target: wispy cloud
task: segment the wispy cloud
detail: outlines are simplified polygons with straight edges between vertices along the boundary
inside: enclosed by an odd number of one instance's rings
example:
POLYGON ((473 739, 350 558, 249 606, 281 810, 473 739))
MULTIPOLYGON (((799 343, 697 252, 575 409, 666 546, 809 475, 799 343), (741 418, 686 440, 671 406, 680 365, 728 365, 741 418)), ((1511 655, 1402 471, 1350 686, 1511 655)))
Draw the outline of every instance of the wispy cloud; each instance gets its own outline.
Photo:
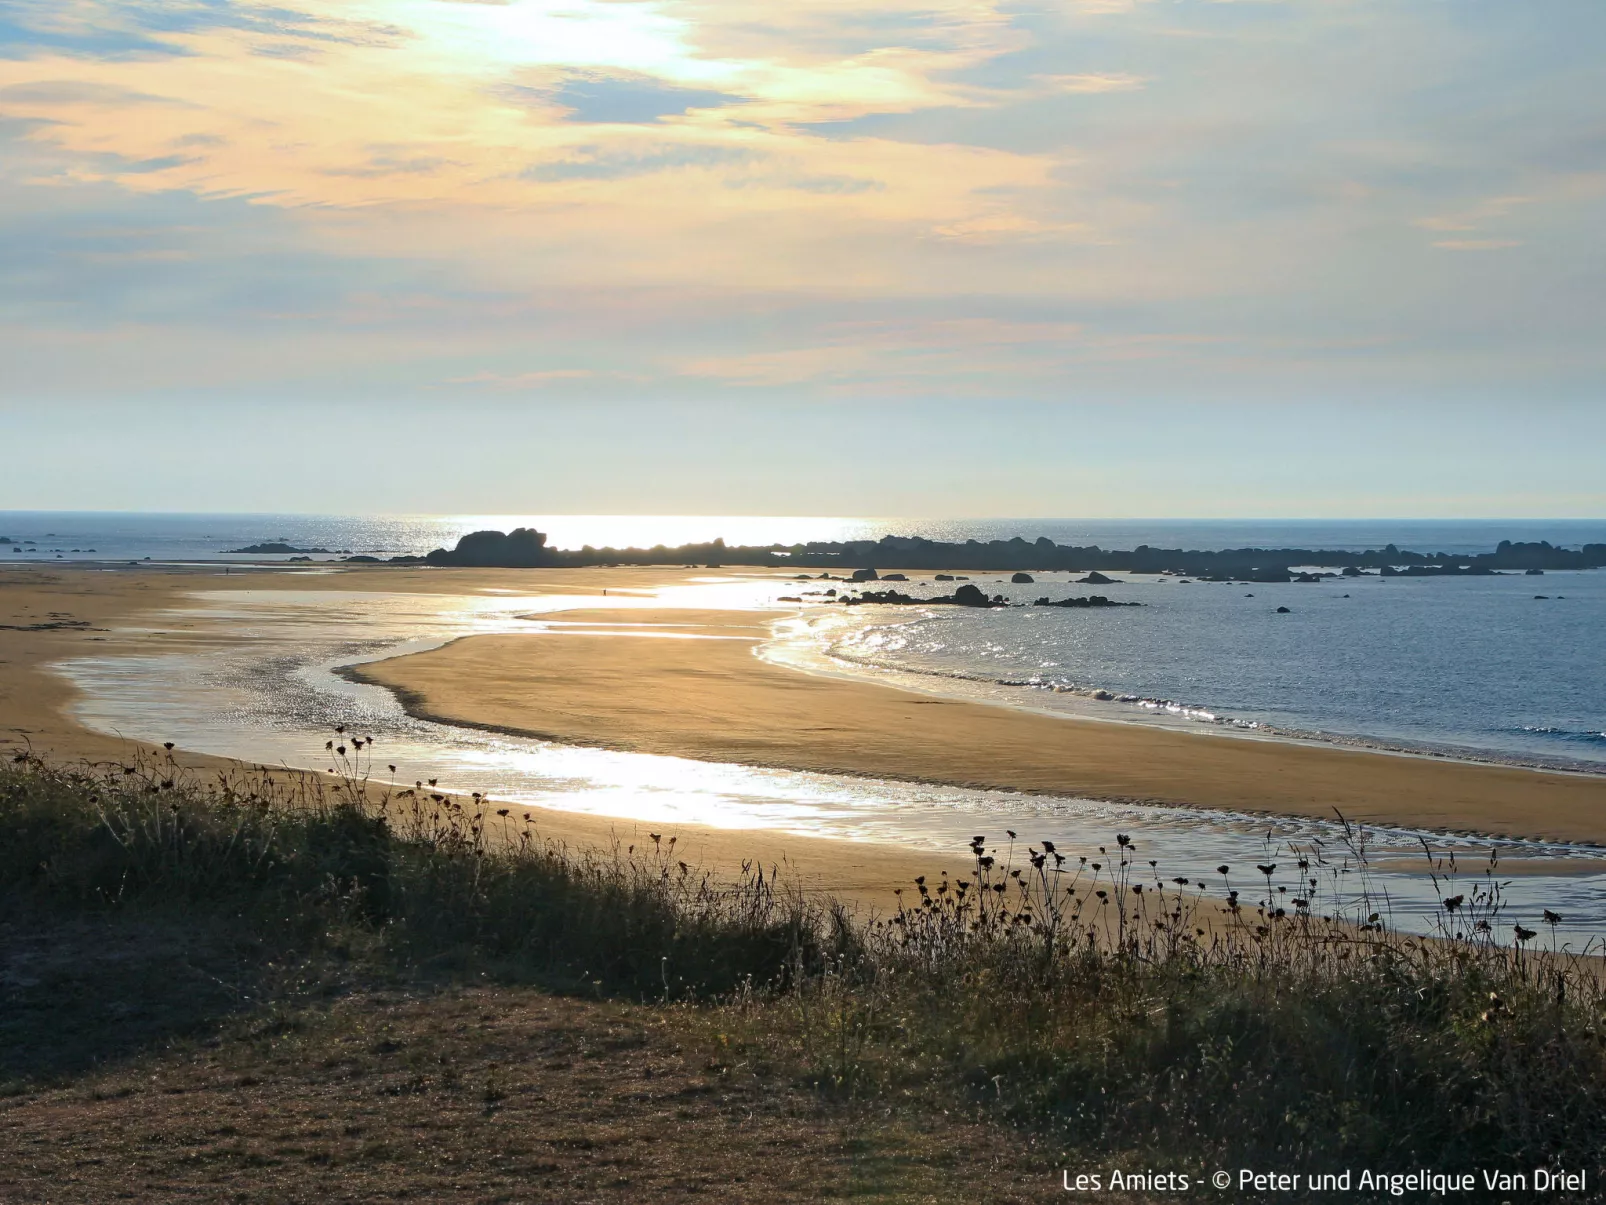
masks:
POLYGON ((523 389, 536 388, 562 382, 592 379, 598 375, 592 369, 564 368, 511 373, 501 373, 485 370, 462 376, 447 378, 445 383, 451 385, 473 385, 504 389, 523 389))
POLYGON ((1093 94, 1134 91, 1145 86, 1146 81, 1141 77, 1123 73, 1098 73, 1092 74, 1037 75, 1031 78, 1042 91, 1078 94, 1093 94))
POLYGON ((0 212, 17 256, 0 266, 0 306, 29 328, 76 332, 130 320, 161 322, 167 337, 264 323, 309 346, 361 329, 338 381, 420 379, 462 388, 592 389, 637 380, 736 390, 983 387, 986 380, 1049 399, 1116 365, 1137 365, 1127 384, 1189 391, 1206 375, 1315 380, 1484 380, 1490 357, 1545 373, 1582 373, 1601 358, 1578 320, 1604 303, 1595 237, 1606 201, 1586 46, 1606 32, 1606 10, 1562 0, 1568 22, 1531 22, 1493 5, 1466 19, 1382 0, 1330 5, 1078 3, 1029 10, 998 0, 809 0, 759 7, 733 0, 569 0, 561 7, 529 0, 0 0, 0 212), (1004 313, 1013 331, 1050 323, 1052 337, 1004 339, 958 323, 1004 313), (913 312, 933 340, 843 322, 913 312))
POLYGON ((549 94, 551 101, 567 111, 567 120, 585 123, 630 124, 652 123, 667 117, 683 115, 694 109, 713 109, 744 102, 742 97, 725 92, 687 87, 639 73, 615 74, 584 72, 564 75, 549 94))
POLYGON ((686 168, 714 168, 752 162, 757 156, 755 152, 741 147, 715 144, 661 143, 653 146, 611 148, 596 143, 570 149, 564 158, 531 165, 522 173, 526 179, 550 182, 572 180, 609 181, 686 168))

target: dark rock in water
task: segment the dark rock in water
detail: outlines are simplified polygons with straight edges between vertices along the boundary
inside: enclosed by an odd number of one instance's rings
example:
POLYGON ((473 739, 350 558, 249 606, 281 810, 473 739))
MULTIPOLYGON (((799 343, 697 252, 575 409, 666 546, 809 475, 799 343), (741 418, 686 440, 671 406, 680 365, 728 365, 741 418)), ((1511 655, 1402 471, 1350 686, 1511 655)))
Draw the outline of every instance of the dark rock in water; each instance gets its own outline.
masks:
POLYGON ((950 574, 939 573, 934 575, 934 580, 939 581, 951 581, 955 580, 954 576, 950 574))
POLYGON ((1541 595, 1535 595, 1534 598, 1536 600, 1548 600, 1549 596, 1541 595))
POLYGON ((282 541, 268 541, 237 549, 223 550, 225 554, 246 554, 263 555, 286 554, 330 554, 330 550, 323 548, 308 548, 298 547, 282 541))
POLYGON ((1030 574, 1023 572, 1017 572, 1012 575, 1011 580, 1012 584, 1032 584, 1035 580, 1030 574))
POLYGON ((1119 584, 1117 580, 1095 570, 1090 572, 1085 576, 1077 580, 1077 584, 1105 585, 1119 584))
POLYGON ((1092 696, 1095 699, 1101 701, 1112 701, 1115 697, 1112 693, 1106 690, 1101 689, 1094 692, 1092 696))
POLYGON ((856 582, 880 580, 877 571, 873 568, 864 568, 853 571, 850 580, 856 582))
POLYGON ((889 573, 881 577, 880 580, 887 581, 908 581, 907 576, 901 573, 889 573))
POLYGON ((1291 613, 1289 608, 1285 606, 1280 606, 1276 609, 1276 613, 1282 614, 1291 613))
POLYGON ((427 555, 427 562, 438 565, 478 567, 532 567, 552 564, 556 561, 551 549, 546 548, 546 535, 532 528, 518 528, 508 533, 492 530, 475 532, 462 536, 454 550, 437 549, 427 555))
POLYGON ((1124 602, 1112 600, 1103 595, 1093 595, 1085 597, 1074 597, 1052 602, 1047 596, 1034 601, 1036 606, 1071 608, 1126 607, 1135 607, 1144 605, 1137 602, 1124 602))
POLYGON ((1343 567, 1342 576, 1349 577, 1356 577, 1361 576, 1361 570, 1357 567, 1353 565, 1343 567))
POLYGON ((976 586, 967 584, 958 587, 949 600, 956 605, 975 607, 985 607, 993 605, 992 601, 976 586))
POLYGON ((1385 577, 1398 576, 1421 577, 1476 576, 1497 576, 1497 572, 1486 564, 1447 563, 1413 564, 1401 569, 1386 565, 1381 568, 1380 574, 1385 577))
POLYGON ((895 590, 866 591, 857 597, 844 597, 841 601, 848 605, 873 604, 908 605, 923 601, 912 596, 895 590))
POLYGON ((397 555, 389 559, 389 563, 398 564, 420 564, 427 563, 427 558, 423 556, 411 555, 397 555))
POLYGON ((311 556, 303 555, 298 556, 292 556, 288 558, 289 563, 304 562, 309 563, 313 560, 311 556))
POLYGON ((379 563, 381 558, 370 555, 360 554, 348 556, 342 559, 346 562, 373 563, 379 563))
POLYGON ((1530 568, 1525 571, 1525 575, 1532 576, 1540 576, 1544 575, 1545 571, 1539 568, 1530 568))

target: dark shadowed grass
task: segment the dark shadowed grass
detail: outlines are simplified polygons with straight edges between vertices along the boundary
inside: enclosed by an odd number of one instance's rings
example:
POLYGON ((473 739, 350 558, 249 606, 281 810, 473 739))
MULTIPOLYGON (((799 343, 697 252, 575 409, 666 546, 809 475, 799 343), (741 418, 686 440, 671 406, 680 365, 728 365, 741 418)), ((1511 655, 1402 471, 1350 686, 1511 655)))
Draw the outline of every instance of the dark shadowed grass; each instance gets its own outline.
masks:
POLYGON ((734 883, 719 883, 674 858, 671 847, 577 853, 545 841, 479 796, 462 799, 427 787, 373 791, 351 777, 329 786, 311 775, 256 773, 197 783, 167 764, 135 764, 107 773, 63 770, 24 756, 0 774, 0 894, 13 905, 92 913, 140 912, 230 918, 244 930, 296 948, 351 951, 417 971, 492 971, 504 978, 536 978, 645 999, 709 998, 748 984, 774 988, 823 964, 823 938, 834 930, 797 895, 781 893, 759 868, 734 883))
MULTIPOLYGON (((268 1010, 335 990, 353 974, 401 976, 411 983, 522 982, 654 1003, 715 1050, 710 1067, 776 1066, 836 1098, 954 1111, 1026 1130, 1080 1155, 1119 1155, 1158 1168, 1261 1164, 1322 1170, 1567 1166, 1598 1173, 1606 1139, 1606 1002, 1597 960, 1541 950, 1503 919, 1494 867, 1469 879, 1447 866, 1440 933, 1428 940, 1392 933, 1361 891, 1357 913, 1343 916, 1337 874, 1321 854, 1256 868, 1243 889, 1165 879, 1126 836, 1092 862, 1042 848, 994 850, 978 837, 967 877, 911 884, 905 908, 883 921, 853 925, 839 908, 811 906, 757 871, 721 883, 678 861, 671 844, 580 854, 538 840, 515 811, 420 784, 398 790, 347 777, 256 774, 193 783, 162 762, 101 773, 60 769, 24 756, 0 772, 0 901, 6 909, 6 1071, 24 1077, 111 1057, 227 1011, 268 1010), (127 998, 122 1020, 51 1061, 17 1055, 54 1006, 72 1018, 76 1000, 110 992, 127 998), (90 925, 128 956, 50 957, 90 925)), ((1349 850, 1364 881, 1364 847, 1349 850)))

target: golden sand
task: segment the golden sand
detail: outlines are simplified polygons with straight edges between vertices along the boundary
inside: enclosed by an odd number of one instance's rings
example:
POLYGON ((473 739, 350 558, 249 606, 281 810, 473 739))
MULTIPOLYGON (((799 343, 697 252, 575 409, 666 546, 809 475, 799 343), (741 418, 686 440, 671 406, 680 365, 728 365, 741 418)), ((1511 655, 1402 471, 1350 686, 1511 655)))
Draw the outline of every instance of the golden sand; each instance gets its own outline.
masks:
POLYGON ((393 688, 412 712, 429 718, 565 742, 723 762, 1112 800, 1330 818, 1338 811, 1351 819, 1420 828, 1587 842, 1606 842, 1606 776, 1572 775, 1206 733, 1192 734, 1133 724, 1056 717, 798 672, 752 656, 772 614, 666 611, 629 613, 575 611, 563 618, 598 625, 537 634, 468 637, 443 648, 362 667, 363 679, 393 688))

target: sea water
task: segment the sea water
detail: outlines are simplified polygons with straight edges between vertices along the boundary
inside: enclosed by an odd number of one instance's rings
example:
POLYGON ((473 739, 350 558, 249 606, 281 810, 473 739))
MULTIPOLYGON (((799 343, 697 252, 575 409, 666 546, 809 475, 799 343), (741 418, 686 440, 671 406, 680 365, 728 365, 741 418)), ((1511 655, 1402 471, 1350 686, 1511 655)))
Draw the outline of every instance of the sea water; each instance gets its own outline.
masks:
POLYGON ((0 511, 0 537, 33 543, 19 552, 0 552, 7 559, 232 560, 228 551, 270 541, 330 550, 330 554, 419 555, 438 547, 451 547, 462 533, 531 525, 548 534, 556 548, 652 546, 723 540, 730 545, 873 539, 895 534, 951 541, 1047 537, 1059 544, 1127 549, 1141 545, 1204 550, 1241 547, 1382 548, 1393 541, 1399 548, 1462 555, 1493 550, 1500 540, 1549 542, 1570 547, 1606 540, 1606 520, 1254 520, 1085 520, 1054 518, 951 519, 766 516, 475 515, 336 516, 253 514, 167 514, 0 511))
MULTIPOLYGON (((990 574, 969 575, 987 592, 1025 603, 1099 594, 1140 607, 1065 609, 1031 606, 986 611, 955 607, 860 606, 808 620, 804 630, 840 668, 873 676, 901 673, 909 684, 1043 710, 1064 710, 1108 719, 1166 723, 1589 771, 1606 771, 1606 572, 1584 571, 1528 576, 1329 579, 1317 584, 1207 583, 1117 575, 1115 586, 1078 586, 1068 574, 1039 575, 1031 585, 1013 585, 990 574)), ((917 595, 953 589, 948 583, 899 587, 917 595)))

